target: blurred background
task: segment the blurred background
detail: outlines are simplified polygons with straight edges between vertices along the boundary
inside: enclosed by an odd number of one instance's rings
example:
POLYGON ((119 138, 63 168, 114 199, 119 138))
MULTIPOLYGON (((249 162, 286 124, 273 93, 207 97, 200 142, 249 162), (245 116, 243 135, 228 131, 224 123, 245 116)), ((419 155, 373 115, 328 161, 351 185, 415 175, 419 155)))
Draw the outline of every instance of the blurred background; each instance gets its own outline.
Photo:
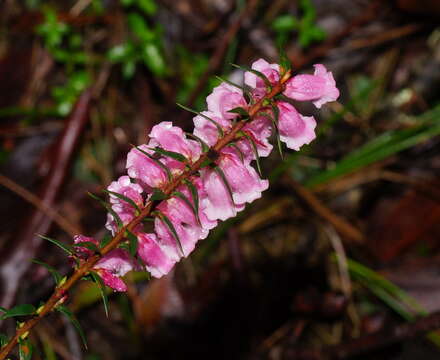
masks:
MULTIPOLYGON (((102 237, 106 213, 86 192, 99 195, 106 186, 125 171, 125 157, 132 144, 144 143, 152 126, 161 121, 170 121, 191 131, 193 116, 174 105, 178 102, 202 111, 207 93, 220 82, 215 75, 240 83, 244 74, 230 63, 248 66, 259 57, 277 63, 279 45, 285 49, 296 72, 311 72, 313 63, 323 63, 334 75, 341 92, 340 101, 326 105, 319 113, 307 104, 297 104, 301 113, 317 117, 317 140, 299 152, 285 152, 283 161, 276 151, 262 162, 264 178, 270 178, 271 188, 237 217, 221 224, 174 272, 159 280, 150 280, 144 272, 127 275, 128 294, 109 293, 110 317, 106 318, 99 290, 92 282, 81 282, 69 295, 69 309, 76 314, 89 343, 86 351, 73 325, 58 314, 43 320, 31 335, 35 359, 112 360, 125 359, 438 359, 440 340, 438 333, 418 334, 419 319, 440 311, 440 20, 440 0, 371 1, 367 0, 178 0, 4 0, 0 2, 0 304, 8 308, 18 303, 37 304, 49 296, 55 284, 47 269, 31 261, 38 258, 66 275, 72 267, 62 250, 34 235, 40 233, 70 244, 75 233, 102 237)), ((15 321, 3 321, 3 331, 11 335, 15 321)))

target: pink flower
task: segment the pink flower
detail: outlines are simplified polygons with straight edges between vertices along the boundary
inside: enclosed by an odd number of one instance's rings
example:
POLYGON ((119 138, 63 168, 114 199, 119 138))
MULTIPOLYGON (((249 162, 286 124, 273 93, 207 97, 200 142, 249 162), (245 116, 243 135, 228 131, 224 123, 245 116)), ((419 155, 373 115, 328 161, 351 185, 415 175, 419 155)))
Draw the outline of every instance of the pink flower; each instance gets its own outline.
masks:
POLYGON ((175 261, 169 258, 157 242, 157 238, 155 234, 137 233, 138 241, 138 254, 146 266, 146 270, 151 273, 153 277, 159 278, 166 274, 174 267, 175 261))
POLYGON ((234 86, 230 85, 226 83, 221 83, 220 85, 214 88, 212 93, 207 97, 208 110, 216 115, 224 118, 225 119, 232 119, 238 115, 228 111, 238 107, 247 108, 247 104, 240 89, 234 86))
MULTIPOLYGON (((269 81, 272 85, 276 84, 279 80, 279 64, 270 64, 263 59, 259 59, 252 64, 252 69, 256 70, 262 73, 269 81)), ((253 94, 256 98, 261 98, 267 92, 266 85, 263 79, 255 74, 251 72, 245 72, 244 77, 244 83, 254 89, 253 94)))
POLYGON ((101 277, 106 285, 116 291, 123 292, 127 290, 126 285, 120 277, 124 276, 127 272, 132 271, 134 267, 129 255, 125 250, 121 249, 115 249, 110 252, 106 255, 99 261, 95 264, 94 268, 101 277))
POLYGON ((186 139, 185 135, 181 128, 174 126, 173 127, 171 122, 162 122, 153 127, 151 133, 149 134, 150 138, 149 146, 155 148, 157 145, 165 150, 178 153, 182 155, 191 162, 195 162, 200 157, 201 149, 200 144, 196 141, 186 139))
POLYGON ((204 209, 204 212, 209 220, 213 221, 218 220, 226 220, 229 218, 236 216, 237 213, 245 208, 243 204, 238 205, 233 203, 227 188, 224 182, 218 173, 214 170, 205 168, 200 171, 203 184, 207 196, 202 199, 202 205, 204 209))
POLYGON ((299 101, 306 101, 313 100, 314 105, 319 108, 324 104, 328 102, 335 101, 339 96, 339 91, 336 87, 335 81, 331 72, 328 72, 322 63, 314 65, 315 69, 314 75, 303 74, 295 76, 286 83, 286 88, 284 92, 286 96, 299 101))
MULTIPOLYGON (((146 191, 151 191, 151 188, 160 188, 166 185, 168 181, 167 175, 164 169, 153 160, 137 149, 133 147, 127 155, 127 161, 126 166, 128 175, 132 178, 136 179, 141 185, 143 185, 146 191)), ((154 152, 146 145, 140 145, 139 148, 143 151, 152 155, 154 152)))
POLYGON ((93 251, 91 249, 87 248, 87 243, 90 243, 95 245, 98 247, 99 244, 97 240, 91 237, 89 237, 82 235, 75 235, 73 238, 74 244, 79 244, 84 243, 84 246, 75 246, 75 255, 78 257, 82 259, 86 259, 91 256, 93 255, 93 251))
POLYGON ((316 126, 316 122, 314 118, 300 115, 297 111, 291 104, 284 102, 278 102, 277 105, 279 109, 279 120, 278 127, 281 141, 285 142, 288 148, 293 149, 298 151, 302 145, 310 143, 316 136, 314 130, 316 126))
MULTIPOLYGON (((121 176, 118 180, 111 183, 107 189, 112 192, 118 193, 132 200, 140 207, 142 206, 143 202, 142 194, 143 190, 140 184, 132 183, 130 178, 127 176, 121 176)), ((120 218, 124 225, 130 222, 135 216, 135 209, 133 205, 123 200, 112 194, 110 194, 110 201, 112 208, 120 218)), ((117 225, 112 215, 108 214, 106 226, 114 235, 117 229, 117 225)))
MULTIPOLYGON (((266 157, 272 152, 273 146, 269 142, 269 138, 272 132, 272 123, 270 119, 263 116, 259 116, 244 126, 242 131, 248 135, 253 141, 257 149, 258 155, 261 157, 266 157)), ((236 143, 241 151, 245 154, 246 158, 251 160, 255 159, 255 154, 251 143, 248 138, 244 138, 236 143)))
POLYGON ((268 181, 261 179, 253 167, 246 161, 242 162, 242 161, 234 148, 224 148, 221 152, 220 159, 218 163, 219 167, 221 168, 232 191, 234 203, 239 204, 250 203, 261 197, 261 192, 268 188, 268 181))
POLYGON ((208 117, 215 122, 221 127, 224 132, 228 131, 231 127, 231 121, 226 119, 219 115, 209 111, 205 111, 201 113, 205 116, 198 115, 193 118, 194 125, 194 129, 193 133, 207 143, 207 145, 212 146, 218 141, 219 137, 219 133, 216 125, 211 121, 205 118, 204 116, 208 117))

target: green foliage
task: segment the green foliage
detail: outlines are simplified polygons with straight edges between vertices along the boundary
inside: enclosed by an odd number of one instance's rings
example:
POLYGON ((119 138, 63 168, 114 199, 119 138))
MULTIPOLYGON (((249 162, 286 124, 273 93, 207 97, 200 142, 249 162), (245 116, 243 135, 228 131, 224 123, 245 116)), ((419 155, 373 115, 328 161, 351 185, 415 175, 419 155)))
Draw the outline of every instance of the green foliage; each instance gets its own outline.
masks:
POLYGON ((56 284, 58 285, 61 281, 62 279, 62 275, 55 269, 51 266, 41 261, 34 259, 31 261, 36 264, 40 265, 46 268, 51 275, 53 276, 55 283, 56 284))
POLYGON ((85 71, 80 70, 71 74, 66 83, 62 86, 57 86, 52 89, 52 95, 55 100, 57 104, 56 108, 59 115, 64 116, 68 115, 72 109, 72 108, 78 97, 90 84, 90 79, 88 73, 85 71))
POLYGON ((107 57, 111 62, 121 64, 123 75, 126 79, 130 79, 134 74, 137 64, 143 64, 154 74, 161 77, 165 76, 170 72, 166 64, 163 49, 162 28, 158 25, 150 26, 147 20, 140 12, 142 12, 146 15, 150 16, 155 14, 157 10, 156 3, 152 0, 123 0, 122 5, 129 8, 133 8, 126 16, 127 25, 131 36, 125 42, 114 47, 108 51, 107 57))
MULTIPOLYGON (((176 102, 181 103, 187 103, 190 94, 197 84, 201 76, 204 74, 208 67, 209 59, 206 54, 190 52, 182 46, 176 48, 177 57, 179 60, 179 77, 181 80, 176 97, 176 102)), ((201 95, 195 103, 196 109, 202 109, 205 105, 205 92, 202 97, 201 95)))
POLYGON ((32 358, 33 351, 33 347, 29 340, 30 339, 21 339, 21 337, 18 341, 19 345, 19 359, 22 360, 31 360, 32 358))
POLYGON ((421 116, 414 119, 412 126, 403 129, 387 131, 381 134, 346 156, 329 169, 322 171, 308 179, 306 185, 311 187, 331 180, 349 173, 386 158, 399 152, 409 148, 440 134, 440 106, 439 106, 421 116))
POLYGON ((20 304, 8 310, 1 308, 0 310, 4 313, 0 316, 0 320, 4 320, 10 318, 18 316, 27 316, 35 314, 36 310, 34 306, 30 304, 20 304))
POLYGON ((300 18, 297 18, 292 15, 287 14, 279 16, 272 22, 271 26, 277 36, 277 42, 278 46, 283 47, 288 42, 291 32, 297 32, 298 36, 298 42, 301 47, 305 48, 316 42, 319 42, 325 39, 326 35, 325 31, 317 26, 316 25, 316 12, 313 3, 309 0, 301 0, 299 5, 302 14, 300 18))
POLYGON ((46 236, 40 235, 38 235, 39 237, 52 243, 60 248, 64 251, 70 256, 74 255, 73 251, 71 247, 63 243, 56 239, 51 238, 46 236))
POLYGON ((41 36, 45 47, 57 62, 65 65, 65 72, 68 80, 65 84, 55 87, 52 91, 52 95, 56 103, 55 109, 59 116, 65 116, 70 113, 72 107, 79 95, 91 82, 88 74, 82 67, 89 62, 89 58, 83 49, 83 40, 81 35, 75 32, 66 24, 59 20, 56 11, 49 7, 44 8, 44 19, 43 23, 36 27, 36 33, 41 36))
POLYGON ((63 305, 57 305, 56 310, 60 312, 67 317, 67 319, 71 322, 78 332, 80 336, 84 346, 87 350, 87 341, 83 330, 79 322, 71 311, 70 309, 63 305))
POLYGON ((98 273, 91 271, 90 274, 93 280, 99 289, 100 293, 103 303, 106 316, 108 317, 109 311, 108 312, 109 307, 108 303, 108 299, 105 285, 98 273))

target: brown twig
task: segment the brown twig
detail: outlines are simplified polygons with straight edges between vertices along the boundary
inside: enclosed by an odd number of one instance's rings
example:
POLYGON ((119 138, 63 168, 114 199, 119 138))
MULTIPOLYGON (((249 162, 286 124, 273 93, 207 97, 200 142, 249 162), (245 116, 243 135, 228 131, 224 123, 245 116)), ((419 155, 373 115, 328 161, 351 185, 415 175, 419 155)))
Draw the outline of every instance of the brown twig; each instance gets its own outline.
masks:
POLYGON ((419 319, 411 323, 400 324, 390 329, 355 339, 346 343, 315 350, 307 350, 291 349, 286 352, 284 359, 325 360, 346 359, 357 356, 394 344, 401 342, 440 328, 440 311, 419 319))
MULTIPOLYGON (((0 351, 0 360, 4 360, 16 345, 19 339, 25 336, 43 318, 54 310, 57 306, 65 301, 66 295, 71 288, 75 284, 89 272, 100 259, 114 249, 125 240, 127 232, 132 232, 135 227, 144 219, 149 216, 155 207, 157 202, 148 201, 139 213, 132 221, 121 228, 107 245, 100 249, 100 253, 90 257, 79 267, 74 272, 63 284, 56 287, 53 293, 44 305, 40 306, 35 316, 23 323, 12 338, 0 351)), ((249 122, 245 120, 238 120, 231 130, 224 135, 207 153, 203 153, 197 161, 189 166, 189 168, 181 174, 173 179, 162 191, 168 196, 186 179, 201 169, 203 165, 209 158, 212 152, 217 153, 235 139, 239 131, 249 122)), ((278 83, 273 87, 271 91, 250 107, 248 112, 250 119, 254 118, 259 111, 264 108, 267 101, 273 98, 284 90, 284 84, 291 78, 291 72, 287 71, 278 83)))
POLYGON ((332 224, 337 231, 347 239, 352 241, 357 244, 363 243, 364 237, 358 229, 333 212, 323 204, 321 202, 313 193, 288 176, 284 176, 283 182, 294 190, 299 197, 322 218, 332 224))
POLYGON ((212 74, 218 70, 222 62, 229 45, 238 32, 243 22, 254 10, 258 4, 258 0, 249 0, 246 6, 233 22, 232 22, 222 38, 219 42, 213 54, 210 59, 207 69, 200 78, 196 86, 189 95, 189 99, 187 103, 188 106, 192 106, 202 90, 203 90, 212 74))
MULTIPOLYGON (((34 257, 43 240, 35 234, 46 234, 52 223, 52 219, 39 209, 36 209, 27 220, 14 235, 14 240, 2 255, 0 262, 0 276, 2 287, 0 293, 0 303, 5 307, 10 307, 14 300, 15 295, 23 275, 25 274, 31 264, 29 260, 34 257)), ((83 128, 87 122, 89 109, 91 101, 91 91, 87 90, 80 97, 66 124, 63 132, 60 136, 52 151, 54 155, 50 170, 42 186, 38 196, 46 208, 52 207, 60 191, 66 177, 74 151, 82 133, 83 128)))
POLYGON ((51 219, 62 229, 68 234, 72 236, 79 233, 80 231, 76 226, 62 216, 58 214, 58 212, 47 205, 40 198, 7 177, 1 174, 0 175, 0 184, 7 188, 34 206, 40 211, 44 213, 47 217, 51 219))

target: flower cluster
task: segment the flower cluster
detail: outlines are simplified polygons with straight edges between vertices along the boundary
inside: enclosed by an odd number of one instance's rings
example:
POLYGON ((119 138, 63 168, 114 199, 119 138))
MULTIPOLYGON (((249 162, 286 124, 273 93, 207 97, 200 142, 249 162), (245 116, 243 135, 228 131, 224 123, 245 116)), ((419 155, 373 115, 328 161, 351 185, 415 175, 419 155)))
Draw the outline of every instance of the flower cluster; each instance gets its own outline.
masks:
MULTIPOLYGON (((107 285, 118 291, 127 289, 120 277, 130 270, 142 266, 155 277, 160 277, 168 273, 181 258, 190 255, 198 241, 207 237, 209 232, 219 221, 233 217, 249 203, 260 197, 262 192, 268 188, 268 181, 260 178, 258 173, 251 164, 259 157, 267 157, 272 149, 269 139, 274 131, 289 149, 299 150, 302 145, 310 143, 315 137, 316 122, 314 118, 301 115, 288 100, 311 101, 318 109, 326 102, 337 100, 339 93, 332 75, 322 64, 316 64, 314 75, 295 75, 285 83, 283 95, 265 103, 260 111, 247 122, 231 142, 210 156, 207 164, 194 173, 190 173, 169 195, 158 199, 152 197, 163 194, 170 182, 185 171, 232 129, 238 117, 243 116, 250 107, 265 96, 282 78, 280 66, 260 59, 252 64, 252 71, 245 72, 243 88, 224 82, 217 86, 207 98, 207 110, 194 117, 194 134, 187 134, 170 122, 162 122, 152 128, 149 142, 132 149, 128 154, 126 166, 128 175, 122 176, 108 187, 112 212, 108 214, 106 227, 114 234, 118 232, 118 221, 125 225, 134 219, 149 201, 157 201, 151 217, 153 231, 147 232, 142 222, 131 231, 137 239, 136 261, 125 249, 119 248, 112 251, 102 258, 94 267, 107 285)), ((74 239, 77 244, 89 242, 97 244, 96 240, 79 235, 74 239)), ((78 248, 78 257, 89 256, 88 249, 78 248)))

